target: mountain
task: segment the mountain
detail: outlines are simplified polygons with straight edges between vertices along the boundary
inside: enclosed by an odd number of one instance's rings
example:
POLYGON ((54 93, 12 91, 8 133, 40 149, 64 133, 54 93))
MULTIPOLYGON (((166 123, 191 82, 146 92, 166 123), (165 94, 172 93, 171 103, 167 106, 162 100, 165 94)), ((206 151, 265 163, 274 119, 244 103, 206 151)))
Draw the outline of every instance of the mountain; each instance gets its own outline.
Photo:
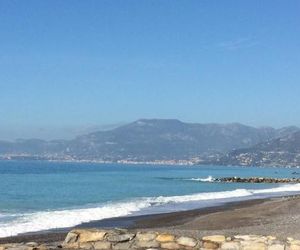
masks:
POLYGON ((142 119, 110 130, 95 132, 80 136, 72 140, 46 141, 34 139, 30 140, 18 140, 14 142, 0 142, 0 154, 5 155, 14 155, 14 157, 22 155, 33 156, 40 158, 53 159, 66 159, 81 160, 114 161, 124 160, 137 161, 174 160, 189 160, 193 158, 212 157, 218 156, 232 150, 248 148, 260 143, 267 141, 293 133, 299 129, 295 127, 276 129, 269 127, 256 128, 236 123, 226 124, 208 124, 186 123, 173 119, 142 119))
POLYGON ((251 147, 243 149, 234 150, 218 160, 219 163, 225 165, 239 165, 272 166, 300 166, 300 132, 299 130, 293 133, 288 133, 281 137, 270 140, 263 142, 251 147))
POLYGON ((178 120, 142 119, 109 131, 102 131, 78 137, 70 143, 69 153, 81 159, 91 158, 95 159, 116 160, 126 159, 143 161, 150 160, 185 159, 197 156, 204 153, 223 152, 236 148, 248 147, 276 136, 276 130, 271 128, 263 128, 259 129, 239 124, 228 124, 224 125, 218 124, 200 124, 184 123, 178 120))

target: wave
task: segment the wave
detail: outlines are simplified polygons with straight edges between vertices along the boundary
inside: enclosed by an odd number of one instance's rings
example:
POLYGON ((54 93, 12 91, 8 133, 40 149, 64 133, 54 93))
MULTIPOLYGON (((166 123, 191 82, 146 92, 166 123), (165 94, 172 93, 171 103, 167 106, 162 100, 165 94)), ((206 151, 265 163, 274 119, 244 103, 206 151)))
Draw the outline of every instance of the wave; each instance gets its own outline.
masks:
POLYGON ((192 181, 207 182, 214 182, 215 180, 216 179, 211 176, 206 177, 208 178, 196 178, 184 179, 187 180, 192 181))
POLYGON ((69 210, 47 211, 33 213, 23 214, 17 219, 8 223, 0 224, 0 237, 4 237, 11 236, 23 233, 40 231, 45 230, 57 228, 62 228, 71 227, 76 225, 94 220, 98 220, 129 215, 134 212, 136 212, 144 208, 151 206, 151 203, 145 202, 122 202, 113 204, 109 204, 99 207, 93 208, 73 209, 69 210))
POLYGON ((90 221, 116 217, 127 216, 140 211, 151 207, 190 202, 233 200, 237 198, 253 198, 263 194, 265 197, 273 195, 277 193, 280 194, 285 193, 300 192, 300 184, 291 184, 267 189, 258 189, 254 190, 248 189, 238 189, 230 191, 212 192, 200 193, 188 195, 172 196, 147 197, 129 201, 106 204, 98 207, 88 208, 74 209, 51 211, 45 211, 32 213, 22 214, 12 221, 3 223, 0 222, 0 237, 6 237, 24 233, 60 228, 72 227, 90 221))
POLYGON ((190 181, 207 182, 214 182, 215 180, 216 179, 211 176, 206 177, 208 178, 188 178, 180 177, 182 178, 178 177, 157 177, 157 178, 162 180, 183 181, 190 181))

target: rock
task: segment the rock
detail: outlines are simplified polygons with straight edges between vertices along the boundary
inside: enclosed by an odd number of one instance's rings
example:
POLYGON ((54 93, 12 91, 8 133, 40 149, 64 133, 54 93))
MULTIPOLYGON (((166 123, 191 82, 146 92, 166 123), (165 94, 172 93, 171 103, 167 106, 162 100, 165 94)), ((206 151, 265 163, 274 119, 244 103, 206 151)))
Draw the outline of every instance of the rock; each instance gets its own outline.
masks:
POLYGON ((180 245, 190 247, 195 247, 197 245, 197 241, 193 238, 187 237, 180 237, 175 241, 180 245))
POLYGON ((92 242, 99 241, 103 240, 106 234, 106 231, 98 230, 94 230, 91 229, 87 230, 74 230, 73 233, 78 234, 79 234, 79 238, 78 241, 82 243, 85 242, 92 242))
POLYGON ((240 243, 238 242, 224 242, 223 244, 222 242, 221 249, 224 250, 239 250, 240 248, 240 243))
POLYGON ((206 236, 201 239, 204 241, 208 241, 212 242, 219 243, 225 242, 226 239, 224 235, 214 235, 210 236, 206 236))
POLYGON ((300 245, 300 240, 291 240, 290 243, 292 245, 300 245))
POLYGON ((136 235, 136 239, 140 241, 152 241, 157 237, 157 233, 151 232, 147 233, 137 233, 136 235))
POLYGON ((97 241, 99 242, 95 242, 94 245, 94 249, 98 250, 102 249, 101 250, 111 249, 111 243, 109 242, 101 241, 97 241))
POLYGON ((135 236, 135 234, 130 233, 127 233, 123 234, 111 234, 107 236, 107 240, 111 242, 124 242, 132 240, 135 236))
POLYGON ((174 242, 165 242, 161 243, 161 248, 164 249, 169 249, 173 250, 177 249, 181 249, 180 245, 174 242))
POLYGON ((264 243, 260 242, 250 242, 250 244, 248 245, 243 246, 243 248, 241 249, 246 250, 266 250, 266 247, 264 243))
POLYGON ((289 246, 290 247, 286 249, 290 250, 300 250, 300 246, 295 244, 292 244, 289 246))
POLYGON ((136 247, 139 248, 157 248, 161 245, 156 241, 136 241, 135 244, 136 247))
POLYGON ((131 243, 129 242, 125 242, 121 243, 117 243, 117 244, 113 246, 113 249, 120 250, 126 250, 131 248, 131 243))
POLYGON ((269 240, 272 240, 273 241, 277 239, 276 237, 272 236, 267 236, 268 241, 269 240))
POLYGON ((79 234, 72 231, 68 233, 63 244, 67 244, 76 242, 78 238, 79 234))
POLYGON ((161 234, 157 236, 156 239, 157 241, 162 242, 169 242, 174 241, 175 237, 174 235, 168 234, 161 234))
POLYGON ((84 243, 80 243, 79 247, 82 249, 93 249, 94 248, 92 243, 88 242, 82 242, 84 243))
POLYGON ((207 241, 203 242, 202 248, 203 247, 205 249, 219 249, 219 244, 215 242, 207 241))
POLYGON ((32 249, 32 248, 25 245, 23 245, 19 244, 19 245, 6 248, 4 249, 9 250, 28 250, 32 249))
POLYGON ((269 250, 285 250, 285 246, 281 244, 273 244, 275 245, 268 246, 267 250, 268 249, 269 250))
POLYGON ((244 244, 248 244, 248 242, 258 242, 265 243, 267 241, 267 237, 263 236, 255 235, 238 235, 234 236, 235 239, 242 240, 241 243, 244 244))
POLYGON ((63 242, 62 246, 63 248, 72 249, 78 249, 79 247, 79 242, 75 242, 73 243, 64 244, 63 242))

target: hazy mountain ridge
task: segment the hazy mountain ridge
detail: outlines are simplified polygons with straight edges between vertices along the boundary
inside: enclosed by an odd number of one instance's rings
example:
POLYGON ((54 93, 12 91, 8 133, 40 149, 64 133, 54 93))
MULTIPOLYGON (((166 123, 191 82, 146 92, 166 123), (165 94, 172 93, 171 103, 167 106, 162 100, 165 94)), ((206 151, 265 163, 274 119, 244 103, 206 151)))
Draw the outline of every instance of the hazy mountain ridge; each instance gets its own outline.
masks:
POLYGON ((108 131, 100 131, 80 136, 72 140, 61 140, 47 141, 35 139, 29 140, 18 140, 14 142, 8 142, 0 141, 0 154, 4 155, 8 154, 17 155, 34 155, 40 158, 56 159, 92 160, 115 161, 123 160, 138 161, 171 160, 189 160, 193 158, 200 158, 205 155, 214 160, 222 154, 222 164, 227 164, 227 159, 223 156, 229 151, 250 148, 257 144, 290 135, 296 131, 300 131, 298 127, 289 127, 278 129, 268 127, 256 128, 237 123, 225 124, 208 124, 186 123, 173 119, 141 119, 108 131))
POLYGON ((192 157, 196 157, 200 154, 212 152, 225 152, 234 148, 240 148, 247 147, 276 136, 276 130, 271 128, 267 129, 259 129, 239 124, 198 124, 184 123, 178 120, 141 119, 135 122, 120 127, 110 131, 92 133, 84 136, 79 137, 72 141, 70 151, 73 154, 82 157, 99 157, 99 152, 106 159, 114 158, 121 159, 144 160, 185 159, 192 157), (83 151, 80 149, 83 145, 88 151, 83 151))

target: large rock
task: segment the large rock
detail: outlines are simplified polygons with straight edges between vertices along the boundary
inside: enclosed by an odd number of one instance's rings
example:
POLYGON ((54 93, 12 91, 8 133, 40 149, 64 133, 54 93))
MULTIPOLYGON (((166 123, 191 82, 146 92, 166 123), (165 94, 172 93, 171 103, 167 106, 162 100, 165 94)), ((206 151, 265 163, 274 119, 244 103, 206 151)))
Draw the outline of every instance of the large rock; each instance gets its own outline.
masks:
POLYGON ((266 242, 264 241, 268 240, 268 238, 264 236, 254 235, 237 235, 233 237, 236 239, 246 241, 261 242, 266 242))
POLYGON ((68 244, 63 243, 62 246, 63 248, 72 249, 78 249, 79 247, 79 242, 75 242, 71 243, 66 243, 68 244))
POLYGON ((265 244, 261 242, 250 242, 250 244, 248 245, 243 246, 243 248, 241 249, 246 250, 265 250, 267 249, 265 244))
POLYGON ((162 243, 161 244, 161 248, 166 249, 174 250, 177 249, 182 249, 180 245, 174 242, 164 242, 162 243))
POLYGON ((88 242, 94 242, 104 240, 104 238, 107 233, 106 231, 100 230, 96 230, 92 229, 86 230, 83 229, 79 230, 75 230, 72 232, 79 235, 78 241, 81 243, 88 242))
POLYGON ((195 247, 197 245, 197 241, 193 238, 187 237, 180 237, 175 241, 179 244, 183 246, 191 247, 195 247))
POLYGON ((219 249, 219 243, 208 241, 203 242, 203 246, 202 244, 203 249, 219 249))
POLYGON ((161 245, 156 241, 136 241, 135 243, 135 247, 138 248, 157 248, 161 245))
POLYGON ((226 239, 224 235, 214 235, 210 236, 206 236, 201 239, 204 241, 208 241, 212 242, 219 243, 225 242, 226 239))
POLYGON ((275 245, 268 246, 267 250, 268 249, 269 250, 285 250, 285 246, 281 244, 273 244, 275 245))
POLYGON ((97 241, 99 242, 95 242, 94 245, 94 249, 99 250, 104 250, 111 249, 111 243, 109 242, 101 241, 97 241))
POLYGON ((168 234, 161 234, 157 236, 156 239, 157 241, 162 242, 169 242, 174 241, 175 237, 174 235, 168 234))
POLYGON ((118 243, 113 246, 113 249, 120 250, 127 250, 131 248, 131 243, 129 242, 121 242, 123 243, 118 243))
POLYGON ((157 233, 153 232, 143 233, 141 233, 140 232, 136 234, 136 239, 139 241, 151 241, 155 240, 156 236, 157 238, 157 233))
POLYGON ((300 250, 300 245, 296 244, 292 244, 289 246, 290 247, 286 249, 290 250, 300 250))
POLYGON ((239 250, 240 248, 240 243, 238 242, 224 242, 223 244, 222 242, 221 249, 224 250, 239 250))
POLYGON ((68 244, 76 242, 79 236, 79 234, 73 231, 72 231, 68 233, 65 239, 64 244, 68 244))
POLYGON ((94 248, 94 245, 90 242, 83 242, 82 243, 81 242, 79 246, 81 249, 85 249, 89 250, 94 248))
POLYGON ((132 240, 135 236, 135 234, 130 233, 127 233, 123 234, 110 234, 107 236, 107 240, 111 242, 124 242, 132 240))

